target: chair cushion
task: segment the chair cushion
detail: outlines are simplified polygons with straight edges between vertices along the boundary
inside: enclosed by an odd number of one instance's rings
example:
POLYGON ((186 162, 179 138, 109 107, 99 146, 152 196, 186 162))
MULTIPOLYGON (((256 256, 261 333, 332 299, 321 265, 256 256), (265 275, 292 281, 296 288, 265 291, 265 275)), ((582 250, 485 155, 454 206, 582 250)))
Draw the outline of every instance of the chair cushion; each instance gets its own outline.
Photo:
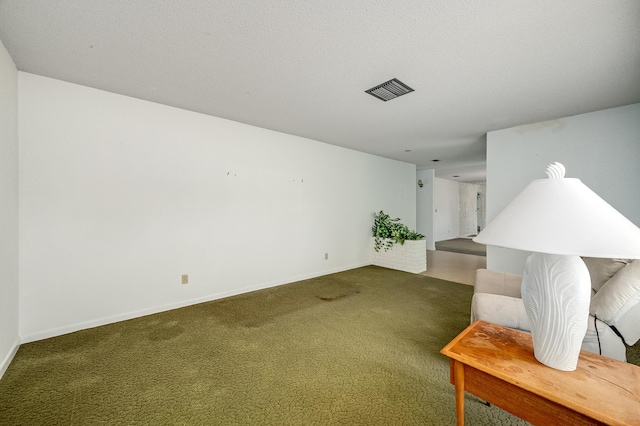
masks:
POLYGON ((475 293, 472 299, 471 314, 471 322, 478 320, 483 320, 507 327, 524 331, 531 331, 531 326, 522 299, 508 296, 484 293, 475 293))
POLYGON ((484 269, 477 269, 474 287, 474 293, 486 293, 502 295, 520 298, 521 296, 521 288, 522 276, 520 275, 510 273, 484 269))

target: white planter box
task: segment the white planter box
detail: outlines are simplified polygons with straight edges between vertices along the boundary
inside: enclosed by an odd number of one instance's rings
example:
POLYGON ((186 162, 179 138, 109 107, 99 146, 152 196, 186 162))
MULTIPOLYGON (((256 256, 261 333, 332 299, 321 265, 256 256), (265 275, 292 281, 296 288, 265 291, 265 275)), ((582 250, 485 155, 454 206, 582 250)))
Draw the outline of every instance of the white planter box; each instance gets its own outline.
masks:
POLYGON ((396 243, 386 252, 383 247, 377 253, 375 250, 375 238, 371 236, 371 243, 370 247, 371 257, 371 261, 373 265, 399 270, 412 273, 420 273, 427 270, 426 254, 426 239, 416 240, 411 240, 405 241, 403 245, 396 243))

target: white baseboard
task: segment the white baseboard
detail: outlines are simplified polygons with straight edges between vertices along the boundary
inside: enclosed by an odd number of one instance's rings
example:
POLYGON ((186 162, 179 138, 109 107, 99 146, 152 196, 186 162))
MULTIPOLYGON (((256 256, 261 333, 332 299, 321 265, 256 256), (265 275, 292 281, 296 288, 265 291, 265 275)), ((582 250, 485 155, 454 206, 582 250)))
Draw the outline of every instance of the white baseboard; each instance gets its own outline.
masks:
POLYGON ((320 271, 315 273, 307 274, 291 278, 284 281, 277 281, 259 284, 254 286, 250 286, 212 294, 206 296, 158 306, 140 310, 93 320, 85 322, 72 324, 65 326, 53 329, 44 330, 20 336, 21 343, 27 343, 45 339, 100 326, 145 316, 180 308, 233 296, 250 292, 282 285, 357 268, 370 265, 370 263, 363 263, 340 268, 320 271))
POLYGON ((16 338, 9 351, 0 363, 0 380, 8 368, 10 364, 18 350, 20 346, 20 342, 18 338, 16 338))

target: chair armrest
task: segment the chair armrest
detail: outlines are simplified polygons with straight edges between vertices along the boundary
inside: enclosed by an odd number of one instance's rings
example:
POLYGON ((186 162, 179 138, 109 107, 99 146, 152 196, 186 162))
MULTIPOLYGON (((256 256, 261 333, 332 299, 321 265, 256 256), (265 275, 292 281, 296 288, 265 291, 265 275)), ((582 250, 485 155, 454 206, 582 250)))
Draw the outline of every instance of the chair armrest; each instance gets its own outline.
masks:
POLYGON ((474 294, 479 293, 485 293, 508 296, 517 298, 521 298, 521 288, 522 276, 515 274, 485 269, 478 269, 476 272, 474 294))
POLYGON ((621 269, 609 280, 599 290, 591 299, 590 314, 616 328, 628 345, 634 345, 640 338, 640 260, 634 260, 621 269))
POLYGON ((636 304, 635 306, 627 311, 617 319, 614 326, 624 338, 626 344, 632 346, 640 339, 640 304, 636 304))

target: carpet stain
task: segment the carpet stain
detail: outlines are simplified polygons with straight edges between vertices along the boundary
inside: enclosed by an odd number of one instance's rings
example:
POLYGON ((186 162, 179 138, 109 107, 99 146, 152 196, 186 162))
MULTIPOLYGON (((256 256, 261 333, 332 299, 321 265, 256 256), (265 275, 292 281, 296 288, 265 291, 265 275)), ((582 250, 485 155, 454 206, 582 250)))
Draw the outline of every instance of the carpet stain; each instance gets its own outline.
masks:
POLYGON ((319 299, 327 302, 331 302, 346 298, 352 296, 361 292, 358 288, 353 293, 347 294, 341 294, 337 296, 315 296, 319 299))
POLYGON ((315 285, 314 292, 315 298, 327 302, 332 302, 344 299, 361 293, 361 288, 360 286, 334 279, 335 280, 328 280, 325 282, 319 283, 315 285))
POLYGON ((149 333, 148 338, 152 341, 164 341, 173 339, 179 336, 185 332, 184 327, 174 324, 157 329, 149 333))

